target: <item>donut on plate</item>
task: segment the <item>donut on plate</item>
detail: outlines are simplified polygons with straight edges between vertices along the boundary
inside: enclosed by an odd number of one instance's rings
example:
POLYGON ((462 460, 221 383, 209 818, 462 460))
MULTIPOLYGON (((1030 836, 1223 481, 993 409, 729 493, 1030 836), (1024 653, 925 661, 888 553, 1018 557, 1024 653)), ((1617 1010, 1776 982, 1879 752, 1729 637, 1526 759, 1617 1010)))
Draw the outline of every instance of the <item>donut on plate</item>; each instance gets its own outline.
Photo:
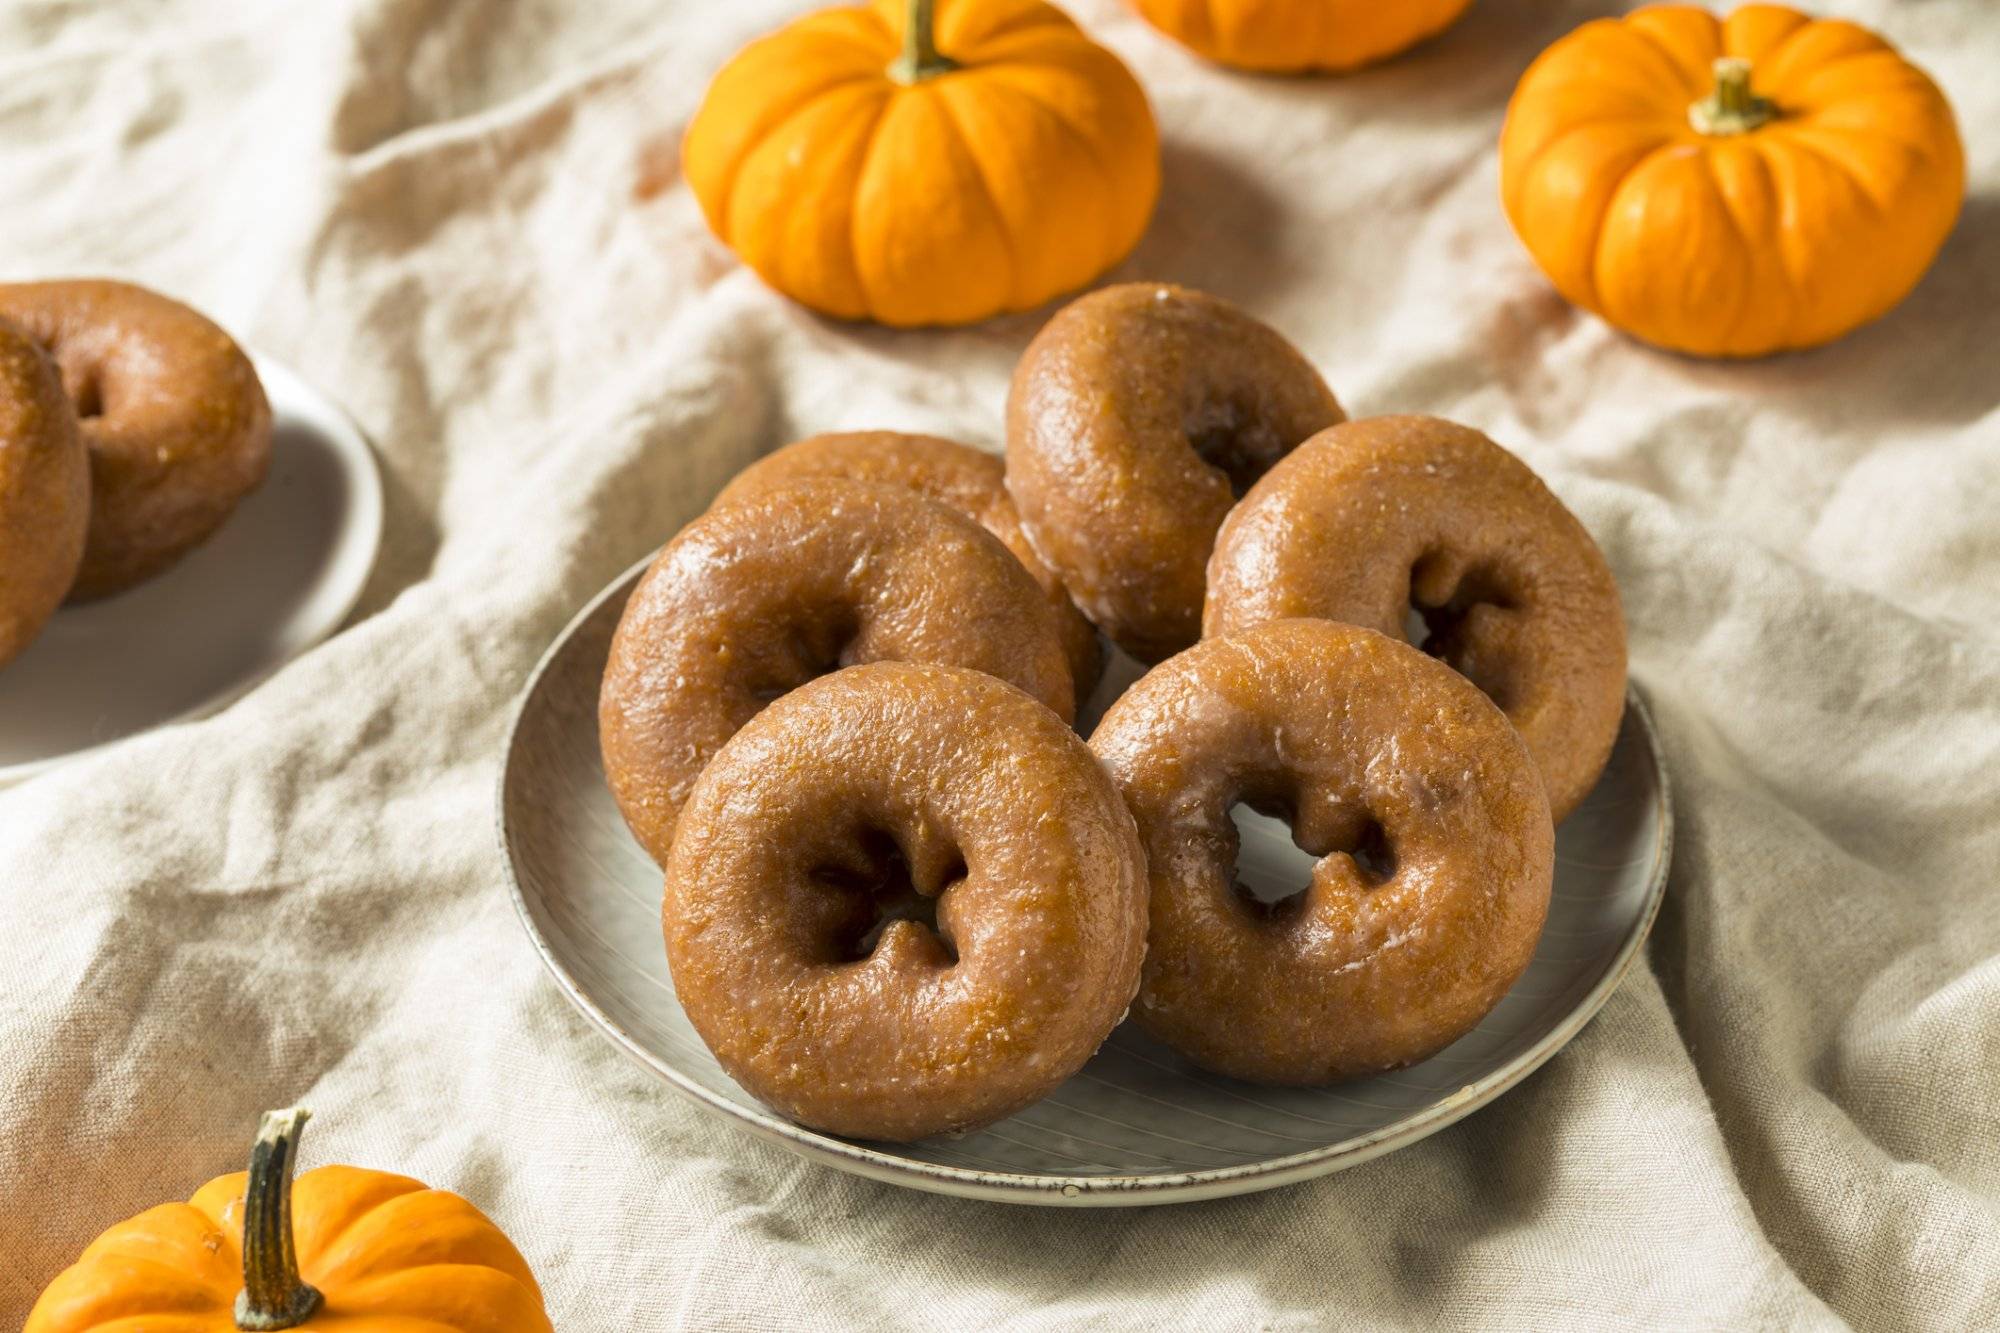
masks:
POLYGON ((609 784, 636 838, 657 861, 665 862, 679 809, 706 762, 734 732, 774 698, 837 667, 884 660, 933 662, 982 670, 1027 690, 1067 722, 1075 716, 1072 684, 1052 605, 1034 580, 998 540, 966 516, 900 487, 842 479, 816 479, 774 489, 713 509, 688 526, 663 549, 631 596, 615 634, 600 693, 600 741, 609 784))
POLYGON ((1395 1069, 1424 1059, 1467 1033, 1502 997, 1533 956, 1546 915, 1553 875, 1553 828, 1539 778, 1520 738, 1497 708, 1461 676, 1407 645, 1366 629, 1325 620, 1286 620, 1202 642, 1153 669, 1113 704, 1090 739, 1137 820, 1150 872, 1150 936, 1135 1021, 1199 1065, 1230 1076, 1270 1084, 1313 1085, 1395 1069), (1258 905, 1234 884, 1238 836, 1229 811, 1239 802, 1290 822, 1297 845, 1320 858, 1303 892, 1274 905, 1258 905))
POLYGON ((1145 866, 1131 815, 1087 747, 1056 715, 1010 685, 973 670, 909 663, 877 663, 839 671, 795 690, 745 725, 715 756, 690 794, 665 872, 664 927, 678 1000, 724 1069, 756 1097, 796 1121, 831 1133, 898 1142, 986 1125, 1036 1101, 1080 1068, 1117 1024, 1135 995, 1146 933, 1145 866))
POLYGON ((1100 289, 1068 304, 1038 333, 1016 368, 1007 405, 1006 481, 1033 546, 1059 575, 1077 605, 1127 653, 1150 663, 1184 647, 1199 637, 1206 563, 1217 528, 1239 495, 1301 440, 1344 418, 1339 404, 1316 370, 1279 334, 1221 299, 1165 283, 1135 283, 1100 289))
POLYGON ((271 443, 271 411, 250 359, 220 327, 179 302, 134 285, 102 279, 0 284, 0 316, 18 322, 53 355, 77 415, 90 458, 92 510, 87 548, 70 598, 80 602, 112 595, 163 572, 215 532, 266 475, 271 443))
POLYGON ((1225 635, 1273 618, 1313 616, 1359 624, 1402 639, 1413 610, 1427 630, 1421 645, 1485 689, 1520 731, 1543 776, 1556 820, 1570 814, 1598 780, 1619 732, 1626 689, 1626 642, 1618 589, 1603 555, 1586 529, 1524 463, 1477 431, 1430 416, 1388 416, 1345 423, 1305 443, 1254 487, 1222 527, 1209 569, 1205 632, 1225 635))
POLYGON ((1015 505, 1005 489, 1003 463, 992 454, 940 437, 883 430, 820 434, 791 443, 746 468, 717 496, 716 505, 801 478, 844 477, 906 487, 968 515, 999 539, 1035 578, 1055 608, 1079 703, 1087 698, 1096 685, 1102 664, 1097 631, 1074 605, 1058 577, 1043 563, 1025 537, 1015 505))
POLYGON ((69 593, 83 554, 90 514, 88 458, 56 366, 22 327, 0 318, 0 666, 15 658, 38 634, 69 593))

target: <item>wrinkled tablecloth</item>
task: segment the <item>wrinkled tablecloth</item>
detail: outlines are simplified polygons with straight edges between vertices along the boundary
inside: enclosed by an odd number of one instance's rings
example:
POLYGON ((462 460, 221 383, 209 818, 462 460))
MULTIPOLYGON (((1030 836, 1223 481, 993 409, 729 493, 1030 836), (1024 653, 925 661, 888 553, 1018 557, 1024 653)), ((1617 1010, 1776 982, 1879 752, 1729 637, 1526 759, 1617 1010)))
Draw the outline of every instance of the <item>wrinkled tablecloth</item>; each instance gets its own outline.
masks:
POLYGON ((563 1330, 1395 1326, 1972 1328, 2000 1324, 2000 485, 2000 18, 1984 0, 1826 0, 1904 46, 1955 99, 1973 167, 1968 209, 1930 277, 1894 315, 1826 350, 1739 366, 1651 352, 1559 301, 1509 231, 1498 202, 1495 141, 1508 92, 1536 51, 1609 3, 1482 0, 1448 36, 1385 68, 1333 80, 1264 80, 1204 67, 1110 0, 1077 0, 1073 12, 1146 82, 1164 131, 1164 194, 1147 240, 1115 276, 1172 278, 1237 300, 1299 341, 1356 414, 1427 410, 1483 427, 1535 464, 1599 536, 1624 588, 1636 675, 1663 729, 1679 814, 1672 885, 1643 963, 1574 1045, 1496 1105, 1416 1146, 1323 1181, 1229 1201, 1131 1211, 1053 1212, 938 1198, 850 1178, 754 1141, 656 1084, 574 1014, 536 959, 505 892, 491 814, 505 719, 527 671, 576 607, 695 512, 723 478, 767 448, 822 428, 910 427, 997 446, 1008 370, 1046 311, 953 332, 892 332, 825 322, 773 295, 708 236, 675 167, 678 134, 720 61, 798 1, 452 0, 13 0, 0 15, 0 277, 114 273, 188 298, 342 399, 379 447, 390 493, 388 543, 352 625, 234 705, 0 794, 0 1325, 106 1225, 240 1166, 259 1110, 301 1099, 318 1110, 305 1157, 398 1169, 467 1194, 519 1241, 563 1330))

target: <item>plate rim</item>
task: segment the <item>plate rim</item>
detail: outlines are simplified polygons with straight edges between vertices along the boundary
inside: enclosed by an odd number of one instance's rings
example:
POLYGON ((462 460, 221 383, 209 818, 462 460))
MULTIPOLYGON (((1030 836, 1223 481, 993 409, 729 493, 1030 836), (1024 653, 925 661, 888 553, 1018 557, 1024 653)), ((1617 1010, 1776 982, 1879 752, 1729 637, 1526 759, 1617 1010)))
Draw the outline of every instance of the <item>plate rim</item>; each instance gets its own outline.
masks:
POLYGON ((342 403, 287 363, 259 349, 244 346, 262 384, 285 382, 322 411, 332 429, 324 432, 335 444, 356 484, 358 517, 348 528, 359 530, 352 545, 344 542, 335 567, 352 570, 331 585, 338 591, 328 614, 284 649, 277 659, 188 708, 132 732, 60 754, 10 765, 0 764, 0 789, 24 782, 56 768, 102 754, 129 741, 217 714, 258 687, 286 666, 325 643, 339 631, 357 607, 379 560, 386 529, 386 496, 380 461, 371 441, 342 403))
POLYGON ((933 1193, 1023 1205, 1062 1206, 1134 1206, 1197 1201, 1277 1188, 1356 1166, 1445 1129, 1508 1092, 1547 1062, 1587 1026, 1627 977, 1652 929, 1664 900, 1674 845, 1674 804, 1660 737, 1644 695, 1628 674, 1626 704, 1644 737, 1659 794, 1660 824, 1644 908, 1603 974, 1569 1012, 1535 1043, 1497 1068, 1435 1103, 1355 1139, 1259 1161, 1191 1171, 1078 1176, 1009 1172, 922 1162, 805 1128, 760 1107, 747 1107, 716 1095, 638 1042, 592 999, 564 967, 533 917, 516 870, 506 799, 527 711, 555 661, 588 620, 615 596, 627 595, 658 554, 654 551, 618 575, 571 617, 540 657, 510 708, 494 795, 494 827, 505 881, 514 910, 542 963, 568 1001, 632 1060, 696 1105, 727 1118, 756 1136, 815 1161, 865 1178, 933 1193))

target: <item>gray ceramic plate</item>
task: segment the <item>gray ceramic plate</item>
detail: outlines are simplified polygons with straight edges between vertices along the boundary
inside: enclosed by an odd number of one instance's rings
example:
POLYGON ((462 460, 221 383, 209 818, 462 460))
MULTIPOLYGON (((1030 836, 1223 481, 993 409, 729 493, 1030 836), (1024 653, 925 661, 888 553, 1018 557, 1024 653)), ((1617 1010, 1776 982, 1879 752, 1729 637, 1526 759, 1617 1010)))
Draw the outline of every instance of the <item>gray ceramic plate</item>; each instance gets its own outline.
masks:
MULTIPOLYGON (((1554 897, 1544 939, 1523 979, 1475 1031, 1429 1061, 1395 1074, 1320 1090, 1261 1088, 1198 1072, 1127 1024, 1080 1073, 1043 1102, 983 1132, 901 1146, 848 1141, 806 1130, 765 1110, 723 1073, 688 1023, 674 996, 659 925, 660 874, 628 834, 603 782, 596 727, 598 685, 613 630, 641 567, 629 572, 579 614, 535 670, 514 722, 498 790, 498 827, 520 914, 539 953, 570 1000, 636 1060, 700 1104, 809 1157, 865 1176, 916 1188, 1013 1202, 1082 1205, 1146 1204, 1209 1198, 1274 1187, 1354 1165, 1440 1130, 1502 1094, 1557 1052, 1600 1008, 1632 962, 1661 902, 1670 852, 1671 812, 1652 723, 1636 692, 1608 770, 1588 800, 1560 829, 1554 897)), ((1239 875, 1247 886, 1305 882, 1310 859, 1294 847, 1283 825, 1244 813, 1239 875)), ((1139 669, 1118 658, 1085 717, 1090 722, 1139 669)))
POLYGON ((213 538, 165 574, 115 598, 61 610, 27 651, 0 671, 0 786, 154 728, 217 710, 331 634, 351 612, 373 567, 383 534, 384 496, 373 454, 360 431, 337 404, 282 364, 260 355, 253 358, 273 409, 274 438, 269 476, 213 538))

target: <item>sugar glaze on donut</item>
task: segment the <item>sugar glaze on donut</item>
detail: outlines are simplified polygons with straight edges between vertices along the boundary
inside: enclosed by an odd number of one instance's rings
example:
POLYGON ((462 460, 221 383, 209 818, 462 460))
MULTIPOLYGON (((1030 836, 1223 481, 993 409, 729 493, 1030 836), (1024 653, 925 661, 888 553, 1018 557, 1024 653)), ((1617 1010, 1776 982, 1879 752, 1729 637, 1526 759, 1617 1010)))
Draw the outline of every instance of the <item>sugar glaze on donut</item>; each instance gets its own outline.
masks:
POLYGON ((212 535, 267 474, 272 435, 271 410, 253 365, 233 339, 213 322, 180 302, 132 284, 102 279, 0 284, 0 317, 15 320, 46 348, 59 366, 89 451, 92 509, 86 551, 70 595, 77 602, 113 595, 165 571, 212 535))
POLYGON ((88 457, 55 364, 24 328, 0 318, 0 666, 17 657, 40 632, 69 593, 84 552, 90 512, 88 457))
POLYGON ((1259 1083, 1313 1085, 1404 1067, 1432 1055, 1474 1027, 1525 969, 1539 940, 1553 883, 1553 827, 1538 775, 1520 738, 1497 708, 1463 677, 1407 645, 1369 630, 1325 620, 1285 620, 1199 643, 1150 671, 1110 708, 1090 739, 1137 820, 1151 876, 1149 945, 1135 1018, 1143 1028, 1207 1069, 1259 1083), (1318 857, 1309 888, 1273 907, 1256 904, 1234 884, 1238 836, 1229 811, 1239 801, 1289 821, 1299 846, 1318 857))
POLYGON ((1574 810, 1602 774, 1619 731, 1626 688, 1625 630, 1617 584, 1591 534, 1524 463, 1481 433, 1432 416, 1389 416, 1346 422, 1308 440, 1256 484, 1224 524, 1211 559, 1204 629, 1225 635, 1274 618, 1315 616, 1362 625, 1402 639, 1413 606, 1429 630, 1423 646, 1486 690, 1520 731, 1541 770, 1558 821, 1574 810))
POLYGON ((1015 504, 1005 489, 1003 464, 997 456, 958 442, 928 435, 879 430, 817 434, 782 447, 739 473, 713 502, 716 506, 795 480, 818 477, 844 477, 906 487, 967 515, 997 537, 1042 586, 1056 612, 1078 700, 1086 699, 1096 685, 1103 663, 1097 631, 1073 603, 1057 575, 1043 562, 1025 536, 1015 504))
POLYGON ((1080 1068, 1124 1015, 1137 987, 1146 931, 1145 865, 1131 815, 1085 744, 1052 712, 1019 690, 978 671, 910 663, 873 663, 822 676, 769 706, 722 747, 694 787, 665 869, 664 930, 677 998, 724 1070, 762 1101, 807 1126, 863 1138, 902 1141, 987 1125, 1039 1099, 1080 1068))
POLYGON ((734 732, 774 698, 836 667, 886 660, 934 662, 985 671, 1029 691, 1067 722, 1075 715, 1070 673, 1051 604, 1035 581, 998 540, 968 517, 904 488, 844 479, 813 479, 777 488, 711 510, 686 527, 662 550, 631 596, 616 631, 600 693, 600 741, 609 784, 632 831, 657 862, 666 860, 679 808, 708 760, 734 732))
POLYGON ((1281 335, 1222 299, 1168 284, 1131 283, 1097 290, 1064 306, 1032 341, 1015 370, 1007 405, 1006 480, 1033 546, 1058 573, 1079 607, 1129 654, 1151 663, 1193 642, 1200 634, 1205 566, 1217 528, 1239 495, 1298 443, 1345 416, 1316 369, 1281 335))

